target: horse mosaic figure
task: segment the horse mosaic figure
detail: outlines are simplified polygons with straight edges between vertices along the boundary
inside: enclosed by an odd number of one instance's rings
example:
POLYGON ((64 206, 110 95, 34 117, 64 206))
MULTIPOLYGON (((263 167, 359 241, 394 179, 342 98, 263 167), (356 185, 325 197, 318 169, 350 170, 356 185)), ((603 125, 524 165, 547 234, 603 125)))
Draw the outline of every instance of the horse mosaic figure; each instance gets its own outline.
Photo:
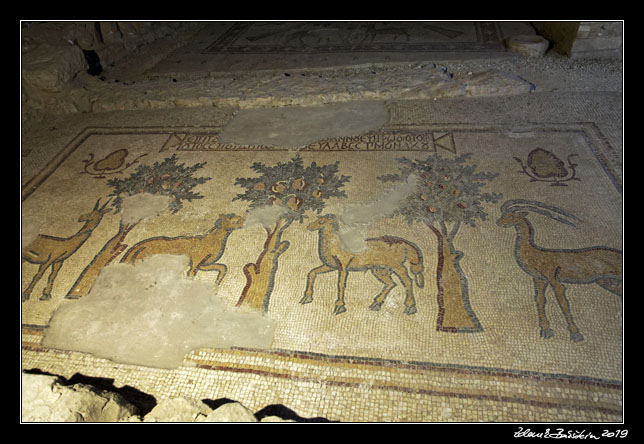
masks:
POLYGON ((219 272, 215 284, 220 284, 227 272, 226 264, 217 263, 225 251, 227 240, 234 229, 242 228, 244 221, 243 217, 232 214, 221 214, 211 229, 203 235, 171 237, 155 237, 144 240, 136 244, 128 250, 120 262, 133 264, 152 255, 163 254, 185 255, 189 257, 189 264, 188 277, 194 277, 200 271, 210 271, 215 270, 219 272))
POLYGON ((355 252, 349 251, 343 247, 342 242, 337 233, 339 228, 338 218, 334 215, 327 215, 319 218, 307 226, 309 231, 319 231, 318 254, 323 264, 309 271, 307 278, 307 283, 304 297, 299 302, 303 304, 313 302, 313 288, 316 277, 320 274, 334 271, 338 271, 338 294, 334 309, 334 314, 339 314, 346 311, 344 298, 346 283, 349 272, 356 271, 371 271, 376 278, 385 285, 381 292, 377 295, 369 308, 376 311, 380 309, 387 296, 396 285, 392 278, 392 274, 397 276, 405 288, 406 293, 404 314, 413 314, 417 312, 416 303, 413 293, 413 282, 409 275, 405 262, 409 262, 409 269, 413 275, 416 285, 421 289, 424 285, 423 271, 424 271, 422 252, 413 243, 401 238, 390 236, 366 239, 366 247, 363 251, 355 252))
POLYGON ((584 339, 573 319, 563 284, 596 284, 616 295, 622 297, 622 252, 616 249, 598 246, 578 249, 545 249, 534 244, 534 228, 527 218, 529 211, 541 214, 568 225, 575 226, 573 222, 579 219, 563 210, 537 202, 522 200, 508 200, 501 207, 502 216, 497 220, 497 225, 504 227, 514 227, 517 233, 514 251, 515 258, 520 268, 534 279, 535 295, 539 319, 540 332, 541 338, 551 338, 554 334, 545 313, 546 290, 549 285, 553 288, 557 300, 567 322, 571 340, 578 342, 584 339))

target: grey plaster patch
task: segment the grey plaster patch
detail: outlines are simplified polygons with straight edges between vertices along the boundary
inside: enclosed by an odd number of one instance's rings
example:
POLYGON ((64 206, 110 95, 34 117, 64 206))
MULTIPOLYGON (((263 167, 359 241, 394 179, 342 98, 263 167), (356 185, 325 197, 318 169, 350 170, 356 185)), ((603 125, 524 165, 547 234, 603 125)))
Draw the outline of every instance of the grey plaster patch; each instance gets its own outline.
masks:
POLYGON ((188 257, 157 254, 135 265, 116 263, 105 267, 99 275, 89 295, 72 303, 61 305, 53 316, 41 345, 47 347, 84 352, 123 363, 161 368, 175 368, 182 365, 184 356, 192 350, 206 347, 225 348, 233 346, 257 348, 269 348, 272 344, 275 325, 271 319, 251 311, 226 307, 210 281, 185 278, 185 271, 188 267, 188 257))
POLYGON ((338 216, 342 224, 338 233, 340 239, 344 248, 352 252, 357 253, 364 251, 367 247, 365 240, 366 240, 369 225, 381 218, 390 216, 398 206, 402 200, 408 197, 416 191, 418 178, 411 174, 408 180, 398 184, 388 190, 375 201, 369 203, 345 205, 338 216))
POLYGON ((245 145, 264 145, 286 147, 301 147, 322 139, 359 135, 379 128, 389 122, 389 111, 384 102, 363 102, 341 103, 304 107, 298 106, 277 108, 245 109, 238 111, 233 118, 223 130, 220 135, 221 142, 245 145))
POLYGON ((40 230, 42 226, 42 221, 40 217, 30 216, 24 216, 23 214, 21 224, 21 238, 22 246, 24 247, 28 246, 31 242, 35 240, 40 233, 40 230))
POLYGON ((145 218, 158 215, 168 208, 170 197, 163 195, 155 195, 147 193, 140 193, 130 196, 126 196, 123 200, 122 220, 124 224, 135 223, 145 218))

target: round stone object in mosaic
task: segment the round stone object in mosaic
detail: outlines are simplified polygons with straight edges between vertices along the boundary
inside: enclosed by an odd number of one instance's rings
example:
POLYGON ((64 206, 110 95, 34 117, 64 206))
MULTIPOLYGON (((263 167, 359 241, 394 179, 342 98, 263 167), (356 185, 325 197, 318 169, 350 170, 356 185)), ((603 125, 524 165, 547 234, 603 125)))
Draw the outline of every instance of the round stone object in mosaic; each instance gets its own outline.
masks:
POLYGON ((548 49, 550 42, 542 36, 536 35, 518 35, 507 38, 505 42, 506 45, 509 50, 516 52, 529 57, 538 57, 544 55, 548 49))

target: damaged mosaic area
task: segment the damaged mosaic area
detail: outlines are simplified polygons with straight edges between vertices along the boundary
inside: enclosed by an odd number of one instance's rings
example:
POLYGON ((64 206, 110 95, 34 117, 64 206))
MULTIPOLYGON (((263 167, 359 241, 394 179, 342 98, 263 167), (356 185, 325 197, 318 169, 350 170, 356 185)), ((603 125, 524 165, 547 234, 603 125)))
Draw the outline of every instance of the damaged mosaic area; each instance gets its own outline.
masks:
POLYGON ((23 365, 68 377, 76 373, 110 378, 160 399, 183 396, 199 399, 230 398, 256 410, 271 404, 284 404, 304 417, 320 416, 337 421, 517 421, 614 422, 622 419, 622 219, 621 172, 612 160, 612 149, 593 124, 536 125, 518 132, 506 126, 387 125, 364 134, 317 141, 297 148, 220 142, 221 128, 87 128, 48 171, 24 187, 22 293, 23 365), (139 350, 161 351, 158 343, 168 344, 175 357, 169 362, 139 350), (129 358, 109 350, 137 351, 129 358), (177 289, 177 293, 162 291, 164 283, 177 289), (136 282, 129 291, 120 280, 136 282))

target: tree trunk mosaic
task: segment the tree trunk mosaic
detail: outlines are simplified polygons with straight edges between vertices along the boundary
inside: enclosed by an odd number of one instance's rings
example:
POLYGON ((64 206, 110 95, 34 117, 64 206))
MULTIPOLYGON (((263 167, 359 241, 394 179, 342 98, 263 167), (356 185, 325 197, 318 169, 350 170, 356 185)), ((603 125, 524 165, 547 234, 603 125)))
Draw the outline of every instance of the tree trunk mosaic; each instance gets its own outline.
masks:
POLYGON ((417 177, 417 192, 402 202, 398 210, 410 223, 420 221, 436 236, 438 247, 438 263, 436 271, 437 299, 439 310, 437 321, 437 330, 448 332, 479 332, 482 328, 469 303, 469 293, 467 279, 459 263, 465 253, 454 249, 453 241, 461 226, 466 225, 475 226, 477 220, 485 220, 487 215, 481 203, 495 202, 502 197, 500 193, 481 192, 481 188, 496 177, 496 174, 476 172, 476 166, 465 163, 472 155, 461 155, 453 159, 434 155, 420 161, 413 160, 403 157, 398 159, 401 173, 382 176, 381 180, 388 182, 406 180, 411 176, 417 177))
POLYGON ((286 219, 280 218, 276 223, 273 229, 267 229, 267 238, 262 251, 256 262, 245 265, 243 269, 247 282, 237 303, 237 306, 246 306, 258 311, 267 312, 275 277, 278 267, 278 259, 289 247, 289 241, 281 241, 282 233, 291 223, 286 219))
POLYGON ((324 200, 334 197, 344 197, 345 193, 341 189, 350 178, 346 176, 337 176, 338 162, 320 167, 314 162, 305 167, 300 156, 296 156, 286 163, 278 163, 272 167, 259 163, 254 163, 252 169, 260 175, 253 178, 236 178, 236 184, 246 188, 245 193, 238 195, 235 199, 250 201, 250 210, 258 210, 277 219, 274 223, 268 219, 267 238, 262 251, 255 263, 250 263, 244 266, 244 271, 247 281, 237 306, 245 305, 263 312, 267 311, 280 256, 289 248, 289 242, 281 240, 283 232, 296 220, 302 221, 306 211, 310 210, 319 213, 324 209, 324 200))
POLYGON ((442 232, 431 225, 427 225, 435 235, 438 241, 436 278, 437 292, 437 300, 439 311, 436 323, 438 331, 453 332, 477 332, 482 330, 480 323, 470 306, 467 279, 458 263, 463 256, 462 252, 454 249, 453 243, 446 230, 442 232))

